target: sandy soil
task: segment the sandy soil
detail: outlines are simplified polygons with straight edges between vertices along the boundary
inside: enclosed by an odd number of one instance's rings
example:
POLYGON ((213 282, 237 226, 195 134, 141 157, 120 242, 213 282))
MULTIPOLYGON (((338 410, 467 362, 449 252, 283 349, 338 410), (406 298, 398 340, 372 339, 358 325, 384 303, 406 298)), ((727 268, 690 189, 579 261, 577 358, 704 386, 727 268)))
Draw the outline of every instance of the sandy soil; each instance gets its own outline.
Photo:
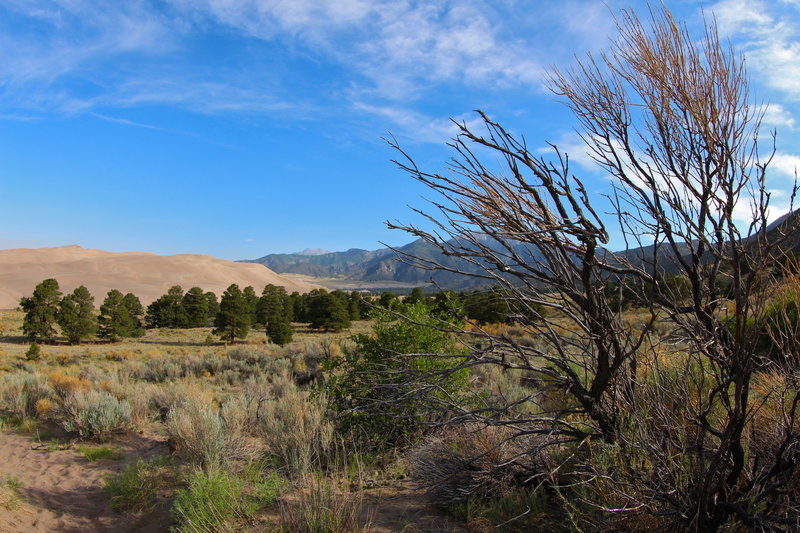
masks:
MULTIPOLYGON (((68 445, 67 449, 48 450, 47 446, 28 436, 8 431, 0 431, 0 473, 12 475, 20 481, 23 503, 14 510, 0 512, 0 533, 43 533, 47 532, 80 533, 160 533, 168 530, 171 520, 165 507, 143 516, 117 513, 111 509, 108 497, 102 488, 105 474, 120 472, 123 467, 139 458, 169 453, 164 439, 139 436, 128 436, 108 444, 124 452, 123 460, 101 460, 90 462, 79 452, 77 444, 68 445)), ((367 490, 364 499, 364 519, 372 522, 371 533, 462 533, 466 531, 427 503, 422 493, 415 489, 410 482, 402 482, 394 487, 367 490)), ((272 531, 271 519, 257 531, 272 531)))
POLYGON ((124 293, 133 292, 146 305, 165 293, 172 285, 180 285, 186 290, 193 286, 216 293, 219 298, 230 284, 237 283, 241 289, 251 284, 259 294, 266 284, 282 285, 289 291, 307 292, 319 286, 307 281, 286 278, 259 264, 233 262, 202 255, 184 254, 165 256, 139 252, 115 253, 72 246, 49 248, 0 250, 0 309, 11 309, 17 306, 20 298, 31 294, 36 284, 47 278, 56 278, 63 293, 70 292, 80 285, 85 285, 95 297, 95 305, 99 307, 109 290, 117 289, 124 293))
POLYGON ((37 442, 29 436, 0 430, 0 472, 14 476, 19 480, 24 502, 14 510, 0 512, 0 533, 62 532, 68 533, 89 532, 163 532, 168 526, 168 516, 153 515, 145 517, 123 516, 114 512, 109 506, 108 497, 103 490, 103 475, 117 472, 138 458, 167 453, 166 441, 139 436, 128 436, 112 445, 124 453, 123 460, 101 460, 90 462, 78 452, 77 445, 70 445, 68 449, 49 451, 46 446, 37 442))
POLYGON ((423 493, 410 482, 405 482, 396 487, 380 489, 369 491, 365 500, 371 512, 371 533, 466 533, 466 529, 456 523, 453 519, 443 515, 426 501, 423 493))

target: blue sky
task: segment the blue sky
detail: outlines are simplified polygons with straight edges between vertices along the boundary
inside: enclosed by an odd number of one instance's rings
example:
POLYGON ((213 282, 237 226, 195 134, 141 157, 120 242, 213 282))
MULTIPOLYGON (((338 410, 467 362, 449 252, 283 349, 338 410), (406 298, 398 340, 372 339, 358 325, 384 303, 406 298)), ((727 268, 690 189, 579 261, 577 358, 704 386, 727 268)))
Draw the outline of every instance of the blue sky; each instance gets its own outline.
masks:
MULTIPOLYGON (((641 2, 482 0, 433 1, 327 0, 0 0, 0 248, 79 245, 115 251, 148 251, 158 253, 203 253, 229 259, 255 258, 268 253, 297 251, 308 247, 338 250, 405 244, 410 236, 384 228, 384 220, 416 221, 408 206, 423 207, 426 192, 389 162, 395 155, 381 138, 393 133, 425 169, 440 170, 449 155, 443 143, 454 133, 448 118, 474 120, 471 110, 481 108, 538 147, 554 141, 580 163, 585 161, 570 115, 541 84, 550 65, 568 66, 574 55, 602 49, 613 34, 612 12, 621 8, 644 9, 641 2)), ((672 0, 666 4, 695 30, 702 12, 715 14, 722 33, 747 56, 756 103, 769 104, 764 127, 777 129, 778 141, 769 181, 777 213, 787 205, 786 192, 799 158, 800 74, 800 1, 729 0, 702 2, 672 0)), ((593 193, 603 194, 606 182, 586 165, 575 170, 587 176, 593 193)))

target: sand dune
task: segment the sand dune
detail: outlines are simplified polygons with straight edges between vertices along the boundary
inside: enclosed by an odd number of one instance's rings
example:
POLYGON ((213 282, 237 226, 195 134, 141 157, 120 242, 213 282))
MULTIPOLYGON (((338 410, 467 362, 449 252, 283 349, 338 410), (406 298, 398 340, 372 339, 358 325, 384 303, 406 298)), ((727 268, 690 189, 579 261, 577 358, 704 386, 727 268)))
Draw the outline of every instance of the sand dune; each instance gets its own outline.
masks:
POLYGON ((0 250, 0 309, 9 309, 17 306, 20 298, 31 294, 36 284, 47 278, 55 278, 65 294, 80 285, 85 285, 95 297, 95 305, 99 306, 109 290, 117 289, 124 293, 133 292, 146 305, 165 293, 172 285, 181 285, 185 290, 195 285, 220 296, 230 283, 236 283, 242 288, 251 284, 259 294, 266 284, 283 285, 288 292, 306 292, 318 286, 312 284, 284 277, 259 264, 231 262, 204 255, 183 254, 166 256, 140 252, 116 253, 84 248, 74 245, 53 248, 0 250))

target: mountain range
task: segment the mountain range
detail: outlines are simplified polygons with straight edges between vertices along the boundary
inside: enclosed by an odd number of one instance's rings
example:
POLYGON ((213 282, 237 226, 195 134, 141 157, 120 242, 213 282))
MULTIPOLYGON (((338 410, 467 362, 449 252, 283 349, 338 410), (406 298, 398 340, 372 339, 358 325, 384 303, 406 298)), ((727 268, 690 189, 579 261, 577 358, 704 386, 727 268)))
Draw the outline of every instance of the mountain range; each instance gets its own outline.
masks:
MULTIPOLYGON (((291 254, 270 254, 257 259, 243 261, 261 264, 279 274, 298 276, 315 281, 330 288, 409 288, 427 285, 433 282, 440 287, 456 290, 474 288, 487 283, 480 279, 444 271, 431 271, 410 265, 399 260, 397 255, 407 254, 436 262, 446 267, 477 273, 481 271, 480 267, 468 263, 462 259, 444 255, 439 248, 420 239, 395 249, 383 248, 374 250, 352 249, 341 252, 330 252, 316 251, 311 255, 307 251, 291 254)), ((653 249, 652 245, 613 253, 617 256, 633 263, 652 260, 653 249)), ((766 228, 768 241, 777 238, 778 232, 795 217, 800 216, 800 210, 780 217, 766 228)), ((670 256, 672 252, 665 246, 659 249, 658 260, 665 273, 676 272, 676 266, 670 256)), ((786 240, 784 249, 800 254, 800 233, 794 232, 786 240)), ((532 257, 530 248, 522 243, 514 246, 521 257, 532 257)), ((681 247, 684 253, 690 252, 688 244, 681 247)), ((745 239, 745 243, 755 242, 754 237, 745 239)))
MULTIPOLYGON (((421 239, 417 240, 395 249, 383 248, 374 250, 352 249, 341 252, 332 252, 314 255, 296 253, 292 254, 270 254, 257 259, 242 261, 262 264, 276 273, 308 277, 321 284, 333 288, 413 288, 433 283, 444 288, 456 290, 472 288, 485 284, 483 280, 444 271, 430 271, 399 261, 398 255, 407 254, 424 259, 435 261, 443 266, 478 273, 482 269, 461 259, 444 255, 439 248, 421 239)), ((524 256, 528 254, 524 245, 520 243, 520 253, 524 256)))

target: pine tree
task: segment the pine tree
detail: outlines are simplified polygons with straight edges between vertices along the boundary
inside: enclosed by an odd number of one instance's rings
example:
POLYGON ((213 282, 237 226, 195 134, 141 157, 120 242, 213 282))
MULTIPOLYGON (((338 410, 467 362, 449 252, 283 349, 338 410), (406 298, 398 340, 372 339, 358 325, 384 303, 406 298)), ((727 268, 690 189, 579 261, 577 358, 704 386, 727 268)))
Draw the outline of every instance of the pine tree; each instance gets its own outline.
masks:
POLYGON ((63 333, 71 344, 79 344, 83 340, 97 333, 98 323, 94 308, 94 298, 85 286, 81 285, 70 294, 65 296, 60 303, 58 317, 58 323, 63 333))
POLYGON ((187 327, 194 328, 208 326, 208 311, 209 301, 206 295, 200 287, 191 287, 184 296, 182 302, 183 311, 185 315, 187 327))
POLYGON ((289 296, 292 304, 292 310, 293 320, 299 322, 308 322, 308 294, 301 295, 299 292, 295 291, 289 296))
POLYGON ((257 311, 259 300, 253 287, 251 285, 244 288, 243 293, 242 293, 246 303, 246 310, 250 324, 254 325, 258 323, 257 311))
POLYGON ((207 301, 207 318, 212 321, 214 320, 216 316, 219 311, 219 303, 215 294, 215 293, 209 291, 205 293, 207 301))
POLYGON ((160 297, 149 305, 147 309, 146 321, 149 327, 183 328, 188 326, 189 319, 183 306, 184 293, 181 286, 177 285, 171 287, 166 294, 160 297))
POLYGON ((404 304, 413 304, 417 302, 422 302, 426 304, 428 303, 428 299, 424 292, 422 288, 416 286, 411 292, 403 301, 404 304))
POLYGON ((143 313, 143 309, 137 297, 131 293, 124 296, 118 289, 110 290, 100 308, 99 325, 99 337, 115 342, 125 337, 137 337, 143 334, 140 318, 143 313))
POLYGON ((395 310, 399 308, 400 302, 398 297, 394 292, 386 291, 381 293, 378 304, 381 308, 389 310, 395 310))
POLYGON ((285 320, 277 320, 269 323, 266 329, 266 333, 271 342, 278 345, 283 346, 291 342, 293 335, 293 331, 291 323, 285 320))
POLYGON ((329 331, 338 331, 350 327, 350 316, 346 304, 348 296, 340 291, 336 291, 329 293, 322 289, 316 289, 310 293, 309 302, 309 309, 308 313, 311 327, 315 329, 323 329, 329 331), (343 299, 337 293, 345 295, 343 299))
POLYGON ((352 291, 349 296, 348 301, 348 310, 351 320, 360 320, 362 315, 362 307, 364 306, 364 302, 360 292, 356 291, 352 291))
POLYGON ((132 293, 126 293, 123 298, 123 303, 131 318, 129 329, 125 331, 127 337, 140 337, 144 335, 143 318, 145 313, 143 305, 137 296, 132 293))
POLYGON ((267 285, 264 289, 258 303, 257 316, 258 323, 263 324, 267 335, 271 342, 281 345, 285 345, 291 341, 293 331, 291 325, 293 310, 291 297, 286 292, 285 288, 281 286, 267 285))
POLYGON ((24 335, 33 341, 47 341, 51 342, 55 339, 56 331, 55 326, 57 319, 61 294, 58 283, 55 279, 50 278, 44 280, 36 286, 31 297, 23 297, 20 301, 21 308, 26 312, 22 328, 24 335))
POLYGON ((250 327, 250 316, 248 310, 248 304, 242 292, 237 284, 232 284, 224 292, 220 302, 220 309, 216 316, 212 333, 219 335, 221 339, 227 342, 233 342, 235 338, 246 338, 250 327))

